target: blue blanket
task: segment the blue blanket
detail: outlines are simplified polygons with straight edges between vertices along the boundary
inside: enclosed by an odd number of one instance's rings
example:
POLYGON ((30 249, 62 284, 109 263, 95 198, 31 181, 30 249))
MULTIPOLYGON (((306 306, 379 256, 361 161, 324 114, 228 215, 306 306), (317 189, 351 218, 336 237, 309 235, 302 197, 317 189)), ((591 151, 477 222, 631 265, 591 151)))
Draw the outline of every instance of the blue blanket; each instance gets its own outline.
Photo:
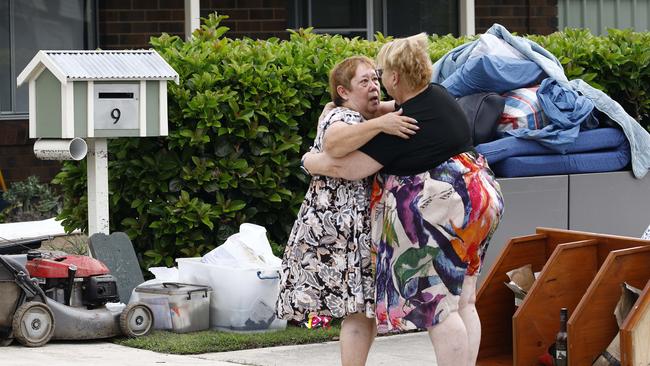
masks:
POLYGON ((532 61, 517 59, 508 59, 496 56, 485 55, 480 57, 471 58, 441 84, 453 95, 457 98, 481 92, 495 92, 501 94, 508 91, 537 84, 545 75, 540 67, 532 61))

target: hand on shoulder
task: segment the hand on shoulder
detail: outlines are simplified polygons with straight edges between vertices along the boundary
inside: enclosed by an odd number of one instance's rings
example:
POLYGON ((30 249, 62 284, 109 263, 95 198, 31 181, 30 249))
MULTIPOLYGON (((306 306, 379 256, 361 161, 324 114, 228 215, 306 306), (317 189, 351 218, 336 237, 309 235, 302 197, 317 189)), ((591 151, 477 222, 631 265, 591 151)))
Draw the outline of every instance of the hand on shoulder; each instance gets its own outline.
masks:
POLYGON ((402 115, 403 111, 401 108, 400 110, 384 114, 383 116, 377 118, 377 120, 380 125, 381 131, 387 134, 394 135, 404 139, 410 138, 410 136, 415 134, 419 128, 415 119, 402 115))

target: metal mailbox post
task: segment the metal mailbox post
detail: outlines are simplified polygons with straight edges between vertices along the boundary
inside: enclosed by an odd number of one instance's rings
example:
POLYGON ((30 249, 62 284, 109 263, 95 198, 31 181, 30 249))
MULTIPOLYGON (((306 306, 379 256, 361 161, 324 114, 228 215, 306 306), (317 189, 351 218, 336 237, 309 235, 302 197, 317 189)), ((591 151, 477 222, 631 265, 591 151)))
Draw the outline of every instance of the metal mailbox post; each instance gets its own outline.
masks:
POLYGON ((88 153, 88 205, 89 235, 97 233, 109 234, 108 207, 108 164, 107 138, 168 136, 167 99, 167 81, 172 80, 179 84, 179 75, 155 50, 99 51, 64 50, 60 51, 39 51, 17 78, 17 85, 29 82, 29 137, 40 139, 33 145, 36 156, 43 159, 70 160, 80 160, 88 153))

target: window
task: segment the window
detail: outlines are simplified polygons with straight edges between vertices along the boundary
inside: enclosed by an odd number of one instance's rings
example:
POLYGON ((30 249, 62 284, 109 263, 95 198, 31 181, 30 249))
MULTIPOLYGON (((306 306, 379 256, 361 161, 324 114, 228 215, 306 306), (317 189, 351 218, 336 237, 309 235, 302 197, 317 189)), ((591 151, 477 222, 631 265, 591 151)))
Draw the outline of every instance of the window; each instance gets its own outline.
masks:
POLYGON ((444 0, 411 0, 407 1, 397 0, 295 0, 290 3, 290 11, 292 15, 290 26, 294 28, 301 28, 314 27, 314 32, 320 33, 339 34, 347 36, 361 36, 371 40, 376 32, 381 32, 385 35, 400 37, 407 36, 423 32, 430 34, 459 34, 459 8, 458 1, 444 0))
POLYGON ((459 1, 448 1, 440 0, 436 1, 428 0, 413 0, 409 1, 393 0, 387 0, 384 2, 387 16, 385 17, 384 26, 385 34, 397 37, 404 37, 423 32, 442 35, 450 33, 456 36, 459 35, 459 1))
POLYGON ((314 27, 314 31, 318 33, 340 34, 351 37, 358 36, 365 37, 374 34, 374 28, 366 9, 372 9, 377 1, 373 0, 293 0, 293 24, 290 24, 295 28, 301 28, 314 27))
POLYGON ((61 49, 93 49, 97 46, 96 35, 96 0, 5 0, 0 3, 0 118, 24 118, 28 112, 28 87, 25 83, 20 87, 16 88, 16 78, 38 51, 42 49, 52 50, 61 49))

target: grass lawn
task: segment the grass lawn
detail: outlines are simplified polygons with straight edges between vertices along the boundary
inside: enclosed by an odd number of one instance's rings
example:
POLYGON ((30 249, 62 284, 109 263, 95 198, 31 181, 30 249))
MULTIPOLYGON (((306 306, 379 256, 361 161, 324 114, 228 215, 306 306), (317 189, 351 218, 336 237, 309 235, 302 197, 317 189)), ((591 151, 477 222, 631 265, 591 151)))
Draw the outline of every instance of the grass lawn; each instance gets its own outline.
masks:
POLYGON ((234 333, 215 331, 205 331, 181 334, 165 331, 155 331, 149 336, 137 338, 116 338, 113 342, 120 345, 149 350, 157 352, 175 354, 194 354, 229 351, 285 345, 292 345, 316 343, 338 340, 340 329, 340 324, 335 324, 329 329, 318 328, 310 329, 288 325, 285 330, 261 333, 234 333))

